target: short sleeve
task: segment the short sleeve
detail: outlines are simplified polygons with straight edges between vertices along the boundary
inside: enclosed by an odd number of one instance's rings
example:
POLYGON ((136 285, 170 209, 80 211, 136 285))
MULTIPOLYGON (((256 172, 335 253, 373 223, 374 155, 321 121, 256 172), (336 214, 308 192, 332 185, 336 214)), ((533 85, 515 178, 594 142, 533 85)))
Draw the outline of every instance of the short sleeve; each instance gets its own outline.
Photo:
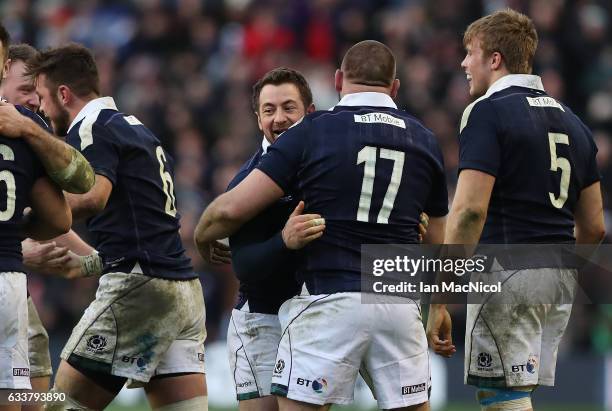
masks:
POLYGON ((81 152, 85 158, 89 161, 95 173, 106 177, 111 181, 113 185, 116 183, 116 177, 120 154, 120 149, 117 140, 107 128, 99 124, 95 123, 89 127, 75 127, 68 135, 67 142, 81 152))
POLYGON ((296 124, 283 133, 273 144, 269 146, 266 154, 262 156, 257 168, 270 177, 286 194, 292 190, 294 181, 300 166, 308 139, 308 133, 309 129, 308 122, 304 120, 296 124))
POLYGON ((583 125, 589 139, 588 165, 586 169, 581 190, 601 180, 601 175, 598 168, 597 163, 596 157, 598 152, 597 146, 590 131, 587 127, 583 125))
POLYGON ((445 173, 444 172, 444 162, 442 154, 437 142, 433 148, 436 161, 435 175, 433 177, 433 181, 432 188, 428 197, 426 206, 424 211, 430 216, 435 217, 442 217, 448 214, 448 192, 445 173))
POLYGON ((466 108, 463 115, 462 122, 462 126, 459 137, 459 171, 466 169, 472 169, 484 172, 496 177, 500 167, 501 159, 500 144, 496 119, 496 114, 489 100, 485 99, 474 103, 466 108))

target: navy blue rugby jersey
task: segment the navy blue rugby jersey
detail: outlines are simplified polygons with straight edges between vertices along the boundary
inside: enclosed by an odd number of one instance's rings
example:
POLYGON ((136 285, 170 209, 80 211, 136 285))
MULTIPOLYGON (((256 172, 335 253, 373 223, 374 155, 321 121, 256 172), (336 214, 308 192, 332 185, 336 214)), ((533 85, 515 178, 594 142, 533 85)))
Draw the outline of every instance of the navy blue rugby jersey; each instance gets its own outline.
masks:
POLYGON ((258 167, 278 184, 286 193, 295 184, 298 196, 305 201, 307 213, 319 213, 326 219, 326 229, 323 236, 305 247, 303 259, 298 270, 298 281, 305 282, 311 294, 360 290, 360 261, 362 244, 418 243, 419 214, 423 211, 434 217, 445 216, 449 210, 442 154, 434 134, 413 117, 398 109, 388 95, 377 93, 357 93, 347 95, 331 110, 312 113, 284 133, 268 150, 258 167))
MULTIPOLYGON (((32 187, 37 179, 46 176, 42 163, 24 140, 7 138, 0 135, 0 272, 8 272, 12 271, 23 272, 24 268, 22 263, 21 242, 26 238, 22 229, 24 208, 31 206, 30 196, 32 187)), ((48 130, 47 124, 36 114, 22 106, 16 106, 17 111, 30 118, 42 127, 48 130)))
POLYGON ((118 111, 111 96, 90 101, 73 121, 67 136, 68 143, 80 150, 91 164, 96 174, 104 176, 111 181, 113 188, 105 209, 87 221, 87 227, 93 236, 95 247, 102 255, 105 263, 105 271, 130 271, 137 261, 144 274, 155 277, 175 279, 188 279, 197 277, 193 272, 190 260, 186 255, 179 235, 180 217, 177 211, 173 180, 173 160, 163 149, 159 140, 134 116, 128 116, 118 111))
MULTIPOLYGON (((241 227, 241 229, 229 237, 232 254, 232 263, 237 276, 240 281, 239 300, 236 308, 240 309, 248 302, 249 311, 268 314, 277 314, 279 309, 283 302, 299 293, 300 287, 295 277, 299 253, 295 251, 287 249, 282 238, 281 231, 290 215, 299 202, 297 198, 289 194, 280 199, 241 227)), ((265 153, 267 144, 264 144, 243 166, 228 186, 228 190, 239 184, 258 164, 261 158, 265 153)))
POLYGON ((507 75, 491 86, 485 95, 467 107, 463 115, 460 131, 460 155, 459 170, 475 169, 496 177, 489 206, 487 218, 481 238, 482 243, 504 244, 511 243, 540 243, 573 242, 574 212, 581 190, 600 180, 595 158, 597 150, 590 131, 570 109, 546 94, 539 77, 531 75, 507 75))

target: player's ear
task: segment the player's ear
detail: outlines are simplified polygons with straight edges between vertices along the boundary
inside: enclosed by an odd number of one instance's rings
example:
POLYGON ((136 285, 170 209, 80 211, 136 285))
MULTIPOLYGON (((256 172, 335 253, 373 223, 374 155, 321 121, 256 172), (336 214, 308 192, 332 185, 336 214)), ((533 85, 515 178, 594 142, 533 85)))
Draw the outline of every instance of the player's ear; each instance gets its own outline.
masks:
POLYGON ((498 70, 502 68, 503 64, 503 57, 501 53, 496 51, 494 51, 491 56, 491 69, 494 70, 498 70))
POLYGON ((263 131, 263 127, 262 126, 260 117, 258 112, 256 110, 255 114, 257 119, 257 123, 260 130, 261 131, 263 131))
POLYGON ((72 95, 71 91, 69 87, 65 85, 60 85, 58 88, 57 93, 59 101, 64 105, 65 105, 69 104, 72 100, 72 95))
POLYGON ((2 79, 6 79, 8 77, 8 73, 10 68, 10 65, 12 61, 12 59, 7 59, 4 64, 4 65, 2 69, 2 79))
POLYGON ((314 104, 310 104, 306 110, 306 114, 308 114, 314 112, 316 109, 314 104))
POLYGON ((397 79, 394 79, 391 86, 390 95, 393 100, 397 96, 400 85, 400 80, 396 78, 397 79))
POLYGON ((336 91, 340 93, 342 91, 343 77, 343 72, 339 69, 338 68, 335 72, 334 79, 334 84, 336 91))

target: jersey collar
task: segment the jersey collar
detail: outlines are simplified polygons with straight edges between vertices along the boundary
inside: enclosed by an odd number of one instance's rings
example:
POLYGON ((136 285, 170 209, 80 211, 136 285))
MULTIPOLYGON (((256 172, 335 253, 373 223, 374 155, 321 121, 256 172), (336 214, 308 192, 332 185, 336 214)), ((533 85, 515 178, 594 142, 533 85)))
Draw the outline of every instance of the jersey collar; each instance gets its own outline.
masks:
POLYGON ((264 155, 265 153, 266 155, 268 147, 272 144, 264 137, 262 141, 261 147, 264 155))
POLYGON ((353 93, 347 94, 338 102, 336 106, 365 106, 384 107, 397 109, 396 105, 390 96, 386 94, 377 92, 361 92, 357 93, 353 93))
POLYGON ((509 74, 500 78, 491 85, 484 96, 488 97, 494 93, 510 87, 515 86, 529 88, 544 91, 543 84, 540 77, 536 75, 518 74, 509 74))
POLYGON ((80 111, 72 122, 68 130, 69 131, 79 122, 83 119, 88 115, 97 111, 100 111, 104 109, 111 109, 116 111, 118 110, 114 101, 113 97, 101 97, 92 100, 87 103, 80 111))

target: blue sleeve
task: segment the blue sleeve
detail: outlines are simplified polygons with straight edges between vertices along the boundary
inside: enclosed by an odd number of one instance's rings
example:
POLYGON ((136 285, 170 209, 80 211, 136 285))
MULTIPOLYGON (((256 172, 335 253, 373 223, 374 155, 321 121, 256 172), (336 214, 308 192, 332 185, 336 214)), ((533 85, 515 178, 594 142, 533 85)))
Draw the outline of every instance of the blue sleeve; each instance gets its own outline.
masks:
POLYGON ((488 99, 484 99, 475 103, 472 107, 468 106, 463 116, 462 123, 466 122, 459 134, 459 171, 466 169, 472 169, 484 172, 493 176, 497 177, 501 161, 501 154, 496 114, 492 105, 488 99))
POLYGON ((582 124, 582 126, 587 134, 589 143, 590 143, 588 156, 589 154, 588 166, 585 173, 583 180, 581 189, 587 188, 589 186, 601 180, 601 175, 598 168, 597 163, 596 157, 598 152, 598 149, 591 132, 586 125, 582 124))
POLYGON ((443 156, 437 141, 434 140, 433 150, 437 161, 436 164, 435 174, 433 177, 433 183, 426 206, 424 211, 430 216, 435 217, 442 217, 448 214, 448 193, 445 173, 443 156))
POLYGON ((109 130, 102 125, 94 123, 89 131, 86 126, 84 130, 75 126, 68 135, 67 142, 81 152, 85 158, 89 161, 95 173, 107 177, 115 186, 117 170, 120 156, 120 148, 117 139, 113 137, 109 130))
POLYGON ((53 134, 53 132, 50 126, 36 113, 23 106, 17 105, 16 108, 21 114, 29 118, 39 125, 42 128, 46 131, 52 134, 53 134))
MULTIPOLYGON (((39 115, 25 107, 20 105, 16 105, 15 108, 23 115, 31 119, 47 132, 53 134, 52 130, 48 125, 39 115)), ((28 146, 28 150, 31 152, 33 161, 32 164, 32 172, 33 180, 35 181, 39 178, 43 177, 47 175, 43 165, 39 158, 34 153, 28 146)))
POLYGON ((272 273, 287 269, 287 267, 295 257, 293 250, 286 248, 280 231, 269 239, 259 242, 247 242, 241 243, 239 238, 233 237, 231 241, 232 261, 235 273, 239 280, 244 281, 259 279, 258 273, 272 273))
POLYGON ((267 154, 263 155, 257 167, 259 169, 267 175, 287 194, 292 188, 292 185, 299 170, 308 141, 309 123, 305 117, 304 119, 287 130, 273 144, 268 147, 267 154))

